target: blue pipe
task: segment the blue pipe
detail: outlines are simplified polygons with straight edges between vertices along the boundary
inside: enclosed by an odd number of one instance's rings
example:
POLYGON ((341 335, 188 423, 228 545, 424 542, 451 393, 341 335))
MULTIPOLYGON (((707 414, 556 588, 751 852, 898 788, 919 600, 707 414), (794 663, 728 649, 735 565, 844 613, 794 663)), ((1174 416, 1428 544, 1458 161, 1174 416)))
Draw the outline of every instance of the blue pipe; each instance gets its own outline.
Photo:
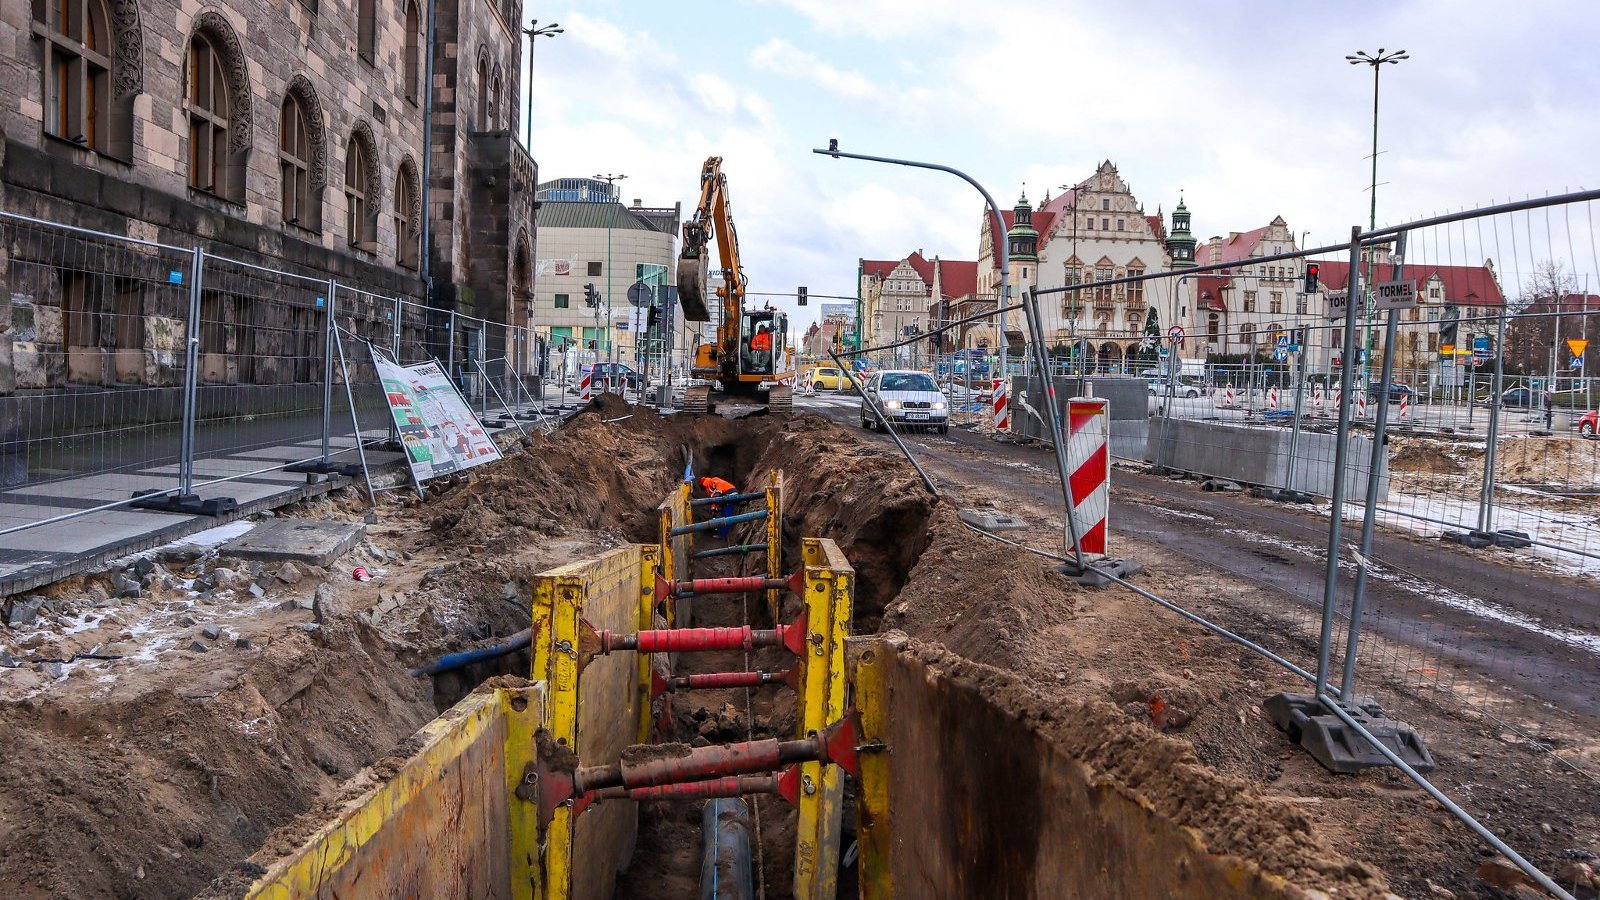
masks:
POLYGON ((768 516, 768 510, 759 510, 726 517, 718 518, 683 526, 674 527, 669 530, 669 537, 698 532, 715 530, 719 528, 741 522, 762 520, 768 516))
POLYGON ((414 676, 435 675, 464 668, 474 663, 510 654, 531 645, 532 628, 528 628, 516 633, 506 640, 500 643, 446 655, 430 664, 408 670, 408 674, 414 676))

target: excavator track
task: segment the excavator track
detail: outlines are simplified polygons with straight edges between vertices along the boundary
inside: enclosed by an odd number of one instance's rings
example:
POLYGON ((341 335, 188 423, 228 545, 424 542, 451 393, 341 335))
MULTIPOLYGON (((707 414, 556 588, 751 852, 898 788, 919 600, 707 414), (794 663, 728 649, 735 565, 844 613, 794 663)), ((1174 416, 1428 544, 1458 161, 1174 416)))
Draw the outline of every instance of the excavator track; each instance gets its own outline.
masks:
POLYGON ((793 387, 788 385, 773 385, 768 392, 768 408, 771 413, 790 413, 793 407, 792 401, 793 387))
POLYGON ((683 410, 689 413, 709 413, 711 406, 711 387, 707 385, 700 385, 686 388, 684 393, 683 410))

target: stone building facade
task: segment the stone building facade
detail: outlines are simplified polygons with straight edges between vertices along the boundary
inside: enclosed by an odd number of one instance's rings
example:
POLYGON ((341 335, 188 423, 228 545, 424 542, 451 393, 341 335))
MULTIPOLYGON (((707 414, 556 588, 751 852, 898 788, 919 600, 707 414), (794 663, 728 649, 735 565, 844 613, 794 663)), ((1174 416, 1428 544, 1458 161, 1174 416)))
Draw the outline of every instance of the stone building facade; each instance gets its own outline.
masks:
MULTIPOLYGON (((1163 324, 1167 319, 1170 297, 1156 295, 1150 286, 1138 283, 1094 288, 1092 282, 1166 271, 1171 267, 1161 215, 1146 215, 1143 206, 1109 159, 1092 176, 1053 198, 1048 196, 1035 210, 1024 195, 1009 214, 1003 214, 1010 244, 1012 301, 1020 299, 1022 289, 1056 288, 1079 283, 1086 285, 1082 292, 1053 295, 1039 310, 1053 346, 1078 347, 1090 355, 1091 368, 1108 373, 1133 369, 1128 353, 1140 342, 1148 307, 1156 306, 1163 324)), ((998 289, 999 273, 989 216, 985 216, 980 232, 978 291, 992 296, 998 289)), ((1022 341, 1021 317, 1013 313, 1005 327, 1013 345, 1022 341)))
MULTIPOLYGON (((863 317, 863 346, 878 346, 903 340, 913 332, 924 333, 951 319, 951 310, 965 301, 970 302, 975 292, 976 262, 944 259, 937 255, 929 260, 920 249, 900 260, 859 260, 863 317)), ((910 358, 910 349, 899 348, 899 356, 910 358)), ((952 334, 946 343, 953 347, 959 336, 952 334)))
MULTIPOLYGON (((185 255, 136 241, 205 250, 200 336, 204 383, 279 386, 320 381, 325 282, 338 280, 340 318, 354 333, 379 339, 388 333, 393 297, 508 321, 521 261, 522 285, 532 285, 532 160, 514 141, 520 65, 519 4, 269 0, 39 0, 0 5, 0 211, 36 219, 0 218, 0 280, 10 308, 0 312, 0 394, 179 384, 191 270, 185 255), (464 43, 490 63, 488 88, 454 64, 464 43), (462 90, 494 104, 481 118, 460 122, 455 103, 462 90), (429 65, 435 159, 428 160, 429 65), (438 13, 430 54, 428 10, 438 13)), ((436 314, 406 321, 418 343, 438 342, 436 314)))

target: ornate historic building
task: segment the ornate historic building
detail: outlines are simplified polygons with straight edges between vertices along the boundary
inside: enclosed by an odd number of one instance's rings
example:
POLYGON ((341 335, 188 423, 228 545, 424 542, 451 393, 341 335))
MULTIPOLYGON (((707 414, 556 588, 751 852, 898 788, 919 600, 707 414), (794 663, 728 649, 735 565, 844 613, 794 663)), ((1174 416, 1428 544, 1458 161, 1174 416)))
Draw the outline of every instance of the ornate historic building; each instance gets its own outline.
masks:
MULTIPOLYGON (((1005 219, 1008 234, 1013 301, 1020 299, 1021 288, 1050 288, 1084 284, 1080 292, 1054 295, 1039 308, 1053 347, 1079 347, 1090 356, 1090 369, 1115 373, 1132 368, 1127 353, 1140 341, 1148 306, 1156 306, 1163 324, 1168 320, 1169 297, 1158 297, 1144 284, 1092 287, 1093 282, 1166 271, 1170 265, 1161 215, 1148 216, 1112 162, 1105 160, 1092 176, 1053 198, 1047 196, 1035 210, 1024 195, 1005 219)), ((998 289, 999 274, 989 217, 985 216, 980 232, 978 288, 981 295, 993 296, 998 289)), ((1013 345, 1022 342, 1021 316, 1011 314, 1006 328, 1013 345)))
MULTIPOLYGON (((900 341, 913 334, 926 332, 955 317, 952 311, 965 302, 970 304, 976 290, 976 263, 972 261, 948 260, 936 256, 930 260, 919 250, 900 260, 860 260, 863 330, 862 345, 868 347, 900 341)), ((955 336, 951 335, 942 344, 947 349, 954 346, 955 336)), ((910 350, 905 350, 900 355, 910 360, 910 350)))
MULTIPOLYGON (((446 310, 512 323, 515 297, 532 289, 534 165, 516 141, 520 62, 519 4, 358 0, 347 5, 305 0, 234 0, 212 5, 160 0, 16 0, 0 6, 0 209, 47 222, 184 248, 196 246, 269 280, 280 272, 352 287, 340 308, 365 333, 387 332, 387 297, 423 300, 442 312, 413 323, 429 346, 441 348, 446 310)), ((72 384, 170 383, 172 322, 186 315, 167 269, 111 239, 9 221, 0 223, 0 272, 12 309, 0 319, 0 391, 56 389, 72 384), (148 365, 76 365, 97 350, 129 359, 144 353, 148 365)), ((208 382, 291 382, 321 379, 317 366, 273 364, 318 355, 315 294, 259 296, 222 279, 207 282, 202 351, 247 361, 207 368, 208 382)))

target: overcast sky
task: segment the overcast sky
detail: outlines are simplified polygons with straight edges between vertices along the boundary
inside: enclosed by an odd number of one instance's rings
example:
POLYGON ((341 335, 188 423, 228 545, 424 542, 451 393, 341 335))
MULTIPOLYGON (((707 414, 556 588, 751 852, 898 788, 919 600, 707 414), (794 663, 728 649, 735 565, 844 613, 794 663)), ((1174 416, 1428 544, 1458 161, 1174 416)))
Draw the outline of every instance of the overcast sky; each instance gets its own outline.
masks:
MULTIPOLYGON (((1346 63, 1349 52, 1404 48, 1413 58, 1383 70, 1377 217, 1380 225, 1510 198, 1600 187, 1600 9, 1594 0, 1498 2, 1120 4, 1030 0, 980 4, 955 0, 590 0, 527 6, 530 15, 562 24, 565 34, 539 40, 533 64, 533 150, 543 179, 622 172, 621 197, 650 205, 693 204, 702 162, 722 155, 751 290, 854 295, 857 258, 897 259, 920 248, 927 256, 975 259, 983 204, 975 191, 950 175, 816 156, 809 151, 837 137, 843 150, 936 161, 966 170, 1009 207, 1025 183, 1030 200, 1088 176, 1102 159, 1112 159, 1148 212, 1169 211, 1183 191, 1199 238, 1259 227, 1280 214, 1313 245, 1334 243, 1367 218, 1373 84, 1371 70, 1346 63)), ((1600 290, 1586 247, 1574 267, 1600 290)), ((1580 215, 1578 244, 1592 239, 1580 215)))

